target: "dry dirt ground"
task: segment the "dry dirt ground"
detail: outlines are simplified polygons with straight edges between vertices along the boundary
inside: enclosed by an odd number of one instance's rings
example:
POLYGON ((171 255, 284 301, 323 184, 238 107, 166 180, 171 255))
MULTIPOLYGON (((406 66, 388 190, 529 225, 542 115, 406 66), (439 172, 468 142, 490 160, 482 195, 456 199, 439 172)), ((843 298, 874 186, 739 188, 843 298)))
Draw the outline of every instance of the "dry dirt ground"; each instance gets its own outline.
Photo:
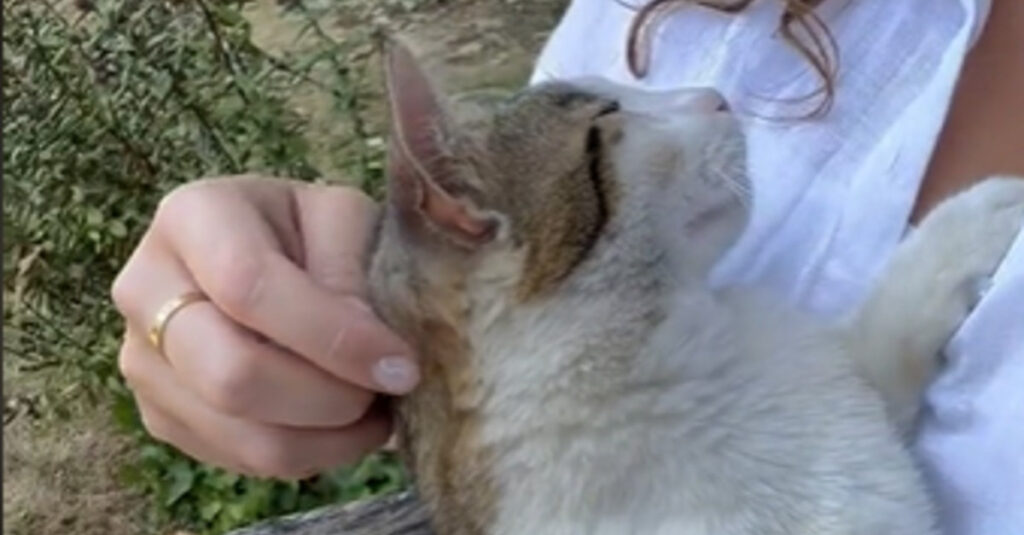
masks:
MULTIPOLYGON (((451 95, 482 91, 515 89, 526 81, 536 56, 569 0, 382 0, 347 4, 354 6, 323 17, 321 25, 326 34, 339 41, 349 40, 370 28, 384 28, 411 43, 417 55, 440 88, 451 95), (396 5, 412 6, 407 10, 395 9, 396 5)), ((334 110, 327 94, 308 85, 294 94, 293 103, 308 122, 307 138, 313 149, 313 162, 330 180, 343 182, 354 180, 340 164, 337 141, 352 136, 351 123, 334 110)), ((258 0, 246 13, 254 28, 253 39, 262 48, 276 55, 308 46, 313 38, 300 36, 301 17, 281 17, 276 0, 258 0)), ((380 63, 373 46, 367 40, 349 55, 351 67, 358 80, 354 89, 364 97, 359 110, 369 134, 379 136, 384 115, 380 63)), ((324 72, 323 80, 331 84, 324 72)))
POLYGON ((105 413, 93 410, 82 412, 61 425, 40 425, 28 418, 19 418, 4 428, 3 480, 4 533, 8 535, 142 535, 146 533, 142 519, 144 497, 122 488, 117 479, 118 458, 126 453, 127 444, 113 432, 105 413))
MULTIPOLYGON (((3 477, 4 534, 13 535, 167 535, 146 525, 142 519, 146 499, 122 488, 117 481, 118 460, 129 446, 113 432, 103 407, 81 406, 69 420, 58 425, 41 423, 23 415, 4 427, 3 477)), ((430 70, 445 73, 438 81, 447 89, 455 91, 516 87, 525 81, 535 56, 567 0, 379 0, 334 1, 350 10, 322 24, 327 32, 341 39, 371 18, 412 38, 430 70)), ((336 167, 335 140, 351 134, 323 95, 312 90, 296 93, 293 103, 309 121, 307 135, 314 149, 314 163, 329 174, 344 174, 336 167)), ((246 12, 254 27, 254 41, 273 54, 298 46, 296 21, 281 17, 275 0, 259 0, 246 12)), ((379 96, 379 70, 367 59, 359 81, 370 91, 363 110, 371 131, 378 131, 383 112, 379 96)), ((18 388, 34 388, 5 372, 5 392, 18 388)), ((335 180, 346 181, 352 177, 334 176, 335 180)))

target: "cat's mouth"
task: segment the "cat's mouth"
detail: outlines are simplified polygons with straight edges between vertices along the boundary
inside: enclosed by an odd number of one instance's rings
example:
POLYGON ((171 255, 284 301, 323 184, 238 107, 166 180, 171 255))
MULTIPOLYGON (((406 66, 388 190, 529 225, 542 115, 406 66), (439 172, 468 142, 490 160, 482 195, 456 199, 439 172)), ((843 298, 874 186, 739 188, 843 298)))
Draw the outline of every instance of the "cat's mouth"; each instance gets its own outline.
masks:
POLYGON ((677 99, 682 99, 679 105, 679 110, 701 113, 729 112, 728 102, 722 94, 716 90, 711 88, 698 88, 687 92, 685 95, 677 95, 677 99))
POLYGON ((614 103, 614 107, 609 107, 608 112, 620 111, 655 117, 664 117, 668 115, 678 115, 730 113, 730 106, 725 97, 716 89, 708 87, 692 87, 670 90, 659 90, 641 89, 616 83, 601 77, 586 77, 570 80, 570 84, 586 92, 603 97, 614 103))
POLYGON ((655 117, 694 115, 713 115, 721 113, 728 113, 730 108, 724 96, 715 89, 707 88, 693 88, 668 92, 640 92, 634 93, 623 99, 623 109, 638 115, 655 117))

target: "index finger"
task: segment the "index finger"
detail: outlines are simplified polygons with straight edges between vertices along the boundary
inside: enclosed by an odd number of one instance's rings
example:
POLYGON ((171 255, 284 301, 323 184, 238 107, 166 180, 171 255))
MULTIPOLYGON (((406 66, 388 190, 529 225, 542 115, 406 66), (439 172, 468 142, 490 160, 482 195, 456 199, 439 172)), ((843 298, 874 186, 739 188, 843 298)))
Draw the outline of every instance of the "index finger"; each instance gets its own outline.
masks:
POLYGON ((304 253, 304 269, 315 282, 334 292, 356 296, 362 299, 367 297, 364 259, 368 253, 378 210, 374 202, 367 196, 352 188, 334 187, 298 187, 295 193, 298 210, 297 219, 301 228, 304 253))

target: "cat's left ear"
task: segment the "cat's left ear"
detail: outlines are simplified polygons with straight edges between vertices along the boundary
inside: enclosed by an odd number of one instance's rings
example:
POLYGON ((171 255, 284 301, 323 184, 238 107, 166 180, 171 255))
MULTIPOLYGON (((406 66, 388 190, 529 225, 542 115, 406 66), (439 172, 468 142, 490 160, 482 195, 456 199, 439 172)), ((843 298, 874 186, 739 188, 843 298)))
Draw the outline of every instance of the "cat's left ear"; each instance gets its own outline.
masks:
POLYGON ((387 165, 389 199, 404 224, 429 227, 459 245, 472 248, 494 239, 498 221, 482 212, 468 199, 468 185, 460 181, 445 145, 445 140, 451 136, 453 127, 433 86, 407 46, 390 37, 385 43, 385 76, 390 115, 390 130, 387 165))

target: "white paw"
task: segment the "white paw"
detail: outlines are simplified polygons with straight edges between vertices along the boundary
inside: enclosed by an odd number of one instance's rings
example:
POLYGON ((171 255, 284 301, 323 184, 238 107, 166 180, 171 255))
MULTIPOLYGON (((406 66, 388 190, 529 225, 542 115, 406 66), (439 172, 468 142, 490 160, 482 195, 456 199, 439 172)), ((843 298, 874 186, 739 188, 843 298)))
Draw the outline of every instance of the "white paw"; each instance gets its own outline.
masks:
POLYGON ((864 343, 861 359, 870 380, 883 393, 893 418, 903 430, 910 432, 923 390, 940 364, 941 350, 981 299, 993 275, 1024 226, 1024 178, 999 178, 987 180, 947 200, 934 209, 898 248, 873 295, 858 316, 858 336, 864 343))
POLYGON ((968 277, 973 284, 985 285, 977 279, 992 275, 1008 251, 1024 225, 1024 178, 999 177, 987 179, 943 202, 924 219, 912 238, 916 243, 915 252, 924 256, 917 261, 929 260, 941 263, 943 270, 951 276, 968 277))
POLYGON ((1024 178, 993 178, 980 183, 942 203, 931 212, 898 250, 887 277, 883 280, 883 295, 897 296, 887 301, 890 305, 920 319, 920 325, 929 325, 918 332, 922 347, 933 347, 934 341, 946 339, 982 298, 991 280, 1024 225, 1024 178))
POLYGON ((940 217, 947 217, 947 213, 959 212, 984 213, 993 213, 1005 210, 1014 210, 1019 211, 1024 209, 1024 177, 998 176, 982 181, 940 203, 925 220, 940 217))

